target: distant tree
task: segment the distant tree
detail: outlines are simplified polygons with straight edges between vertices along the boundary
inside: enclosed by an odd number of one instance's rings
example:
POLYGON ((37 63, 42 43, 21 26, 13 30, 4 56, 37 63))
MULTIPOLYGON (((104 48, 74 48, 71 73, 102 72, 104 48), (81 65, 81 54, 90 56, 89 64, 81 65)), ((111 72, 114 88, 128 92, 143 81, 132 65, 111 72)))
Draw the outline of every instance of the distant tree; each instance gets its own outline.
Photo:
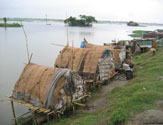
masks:
POLYGON ((96 22, 98 21, 94 18, 96 17, 91 16, 81 15, 79 15, 80 19, 76 19, 76 18, 71 16, 63 21, 66 23, 68 23, 68 25, 73 26, 92 26, 93 21, 94 22, 96 22))
POLYGON ((5 17, 3 18, 5 26, 6 27, 7 22, 7 18, 5 17))
POLYGON ((139 26, 139 24, 138 23, 133 21, 130 21, 126 24, 129 26, 139 26))
POLYGON ((70 17, 64 20, 64 22, 69 24, 69 25, 73 26, 77 24, 76 19, 75 17, 70 16, 70 17))

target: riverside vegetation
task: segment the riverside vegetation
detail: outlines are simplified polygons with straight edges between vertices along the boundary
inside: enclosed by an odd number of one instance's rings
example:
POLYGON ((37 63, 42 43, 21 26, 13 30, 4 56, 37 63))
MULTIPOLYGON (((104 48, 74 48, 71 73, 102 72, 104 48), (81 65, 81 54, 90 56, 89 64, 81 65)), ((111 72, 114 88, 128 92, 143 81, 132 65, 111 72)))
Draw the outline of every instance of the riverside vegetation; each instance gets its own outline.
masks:
POLYGON ((21 25, 17 23, 10 24, 0 23, 0 27, 21 27, 21 25))
POLYGON ((0 23, 0 27, 21 27, 21 25, 17 23, 8 24, 7 22, 7 18, 5 16, 3 19, 4 23, 0 23))
POLYGON ((136 38, 142 38, 144 33, 148 32, 147 31, 141 30, 134 30, 131 35, 130 33, 129 36, 136 38))

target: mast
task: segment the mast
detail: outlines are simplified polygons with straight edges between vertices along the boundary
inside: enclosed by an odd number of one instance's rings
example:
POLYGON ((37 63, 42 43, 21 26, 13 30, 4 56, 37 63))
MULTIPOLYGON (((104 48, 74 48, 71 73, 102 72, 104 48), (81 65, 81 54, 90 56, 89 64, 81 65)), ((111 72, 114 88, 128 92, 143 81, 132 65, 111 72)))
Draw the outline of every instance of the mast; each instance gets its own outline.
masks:
POLYGON ((46 17, 45 21, 46 19, 46 26, 47 24, 47 14, 45 15, 46 17))

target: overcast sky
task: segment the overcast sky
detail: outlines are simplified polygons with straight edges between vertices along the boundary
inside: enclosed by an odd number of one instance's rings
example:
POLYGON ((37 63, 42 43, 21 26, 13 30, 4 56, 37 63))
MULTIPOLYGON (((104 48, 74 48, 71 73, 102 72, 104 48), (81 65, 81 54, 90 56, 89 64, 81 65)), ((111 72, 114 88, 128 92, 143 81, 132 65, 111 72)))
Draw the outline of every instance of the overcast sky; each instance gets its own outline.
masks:
POLYGON ((123 21, 129 21, 131 20, 141 22, 163 23, 163 0, 0 0, 0 17, 24 17, 31 18, 45 18, 45 15, 47 12, 48 18, 62 19, 66 18, 66 11, 68 16, 77 16, 81 14, 90 15, 95 16, 97 20, 102 20, 123 21))

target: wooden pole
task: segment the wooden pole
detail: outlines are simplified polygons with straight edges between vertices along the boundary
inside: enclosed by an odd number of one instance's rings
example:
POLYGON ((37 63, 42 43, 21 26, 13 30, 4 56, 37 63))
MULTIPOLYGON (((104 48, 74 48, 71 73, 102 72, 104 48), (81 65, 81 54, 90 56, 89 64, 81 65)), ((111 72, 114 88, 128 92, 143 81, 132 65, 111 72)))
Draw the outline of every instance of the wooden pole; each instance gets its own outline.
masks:
POLYGON ((29 62, 30 64, 33 54, 32 52, 29 60, 29 62))
POLYGON ((26 47, 27 53, 28 63, 30 63, 30 59, 28 46, 28 41, 26 33, 23 25, 22 24, 22 28, 25 36, 26 42, 26 47))
POLYGON ((47 24, 47 14, 45 15, 46 17, 46 26, 47 24))
POLYGON ((73 113, 75 113, 76 112, 75 105, 74 103, 73 105, 73 113))
POLYGON ((36 111, 32 112, 32 117, 35 125, 38 125, 37 120, 36 113, 34 112, 36 111))
POLYGON ((65 47, 65 45, 64 45, 53 43, 50 44, 57 46, 65 47))
POLYGON ((71 59, 72 63, 72 71, 73 69, 73 62, 74 54, 73 50, 74 42, 72 40, 72 55, 71 59))
POLYGON ((15 125, 17 125, 17 122, 15 113, 13 101, 11 101, 11 106, 12 110, 15 123, 15 125))
MULTIPOLYGON (((66 26, 67 32, 67 46, 69 46, 69 40, 68 27, 68 21, 66 26)), ((67 11, 66 13, 66 20, 67 18, 67 11)))
POLYGON ((56 113, 56 121, 59 122, 59 115, 60 114, 56 113))

